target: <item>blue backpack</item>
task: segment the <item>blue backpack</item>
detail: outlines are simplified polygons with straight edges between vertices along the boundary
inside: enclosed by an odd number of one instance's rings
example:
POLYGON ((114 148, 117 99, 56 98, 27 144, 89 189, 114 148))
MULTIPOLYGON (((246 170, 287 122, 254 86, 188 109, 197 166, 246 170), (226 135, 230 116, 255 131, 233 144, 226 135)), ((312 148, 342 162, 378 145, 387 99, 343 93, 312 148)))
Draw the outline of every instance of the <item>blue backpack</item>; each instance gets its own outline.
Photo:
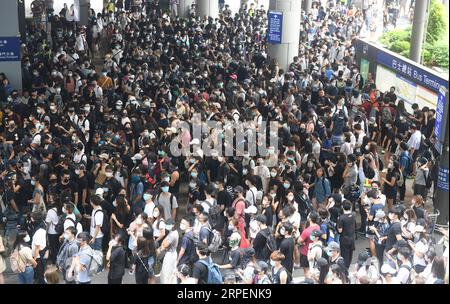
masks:
POLYGON ((199 260, 199 262, 206 266, 208 270, 208 278, 206 283, 209 284, 223 284, 223 281, 221 273, 218 265, 214 263, 213 262, 211 258, 210 257, 209 262, 209 263, 204 260, 199 260))
POLYGON ((401 160, 406 160, 406 164, 404 170, 404 176, 405 178, 411 174, 412 172, 412 163, 413 163, 412 159, 410 155, 403 152, 401 155, 401 160))

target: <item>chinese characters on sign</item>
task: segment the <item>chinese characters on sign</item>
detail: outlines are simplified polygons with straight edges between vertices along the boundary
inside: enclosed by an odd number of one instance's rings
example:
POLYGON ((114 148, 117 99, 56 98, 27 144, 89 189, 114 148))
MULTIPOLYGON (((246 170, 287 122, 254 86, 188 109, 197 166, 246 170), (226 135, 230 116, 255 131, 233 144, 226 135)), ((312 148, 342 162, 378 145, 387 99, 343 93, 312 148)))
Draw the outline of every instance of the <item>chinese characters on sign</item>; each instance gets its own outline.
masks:
POLYGON ((448 81, 445 80, 422 69, 418 67, 413 64, 409 63, 398 58, 385 52, 378 50, 377 53, 377 62, 391 69, 396 72, 401 74, 413 80, 418 84, 425 87, 437 92, 441 86, 448 88, 448 81))
POLYGON ((281 12, 269 11, 268 16, 268 43, 276 44, 280 44, 282 40, 282 27, 283 15, 281 12))
POLYGON ((446 109, 446 90, 441 87, 439 91, 437 104, 434 131, 434 133, 438 141, 444 141, 445 130, 444 126, 445 128, 447 121, 445 113, 446 109))
POLYGON ((20 38, 18 37, 0 37, 0 62, 5 61, 20 61, 20 38))
POLYGON ((437 184, 437 188, 443 191, 449 192, 449 168, 447 168, 440 166, 439 168, 437 184))

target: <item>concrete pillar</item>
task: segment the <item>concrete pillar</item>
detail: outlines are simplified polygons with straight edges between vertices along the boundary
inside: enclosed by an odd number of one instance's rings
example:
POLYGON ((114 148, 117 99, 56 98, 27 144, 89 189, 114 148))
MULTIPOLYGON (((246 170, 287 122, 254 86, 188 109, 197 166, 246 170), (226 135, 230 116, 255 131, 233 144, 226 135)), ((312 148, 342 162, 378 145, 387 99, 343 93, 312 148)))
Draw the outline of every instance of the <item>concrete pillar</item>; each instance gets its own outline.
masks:
MULTIPOLYGON (((90 0, 78 0, 79 2, 79 7, 80 25, 84 25, 86 26, 88 25, 90 6, 90 0)), ((75 0, 75 4, 76 2, 76 0, 75 0)))
POLYGON ((304 13, 309 14, 311 9, 312 4, 312 0, 303 0, 302 3, 302 9, 306 12, 304 13))
POLYGON ((416 0, 414 10, 413 24, 411 38, 410 55, 410 59, 418 63, 421 63, 421 57, 423 44, 426 31, 427 18, 428 14, 429 0, 422 0, 420 1, 416 0))
POLYGON ((229 7, 232 12, 232 16, 233 16, 238 13, 239 13, 239 11, 243 5, 247 4, 247 0, 225 0, 225 5, 229 5, 229 7))
POLYGON ((1 23, 5 26, 0 26, 0 54, 0 72, 5 73, 13 88, 22 91, 22 77, 20 49, 20 37, 21 35, 19 29, 19 13, 18 1, 2 1, 0 12, 0 17, 1 23), (11 53, 15 53, 12 56, 11 53), (9 54, 2 54, 7 53, 9 54))
POLYGON ((281 44, 268 44, 268 55, 272 58, 276 59, 281 69, 286 71, 295 56, 298 56, 301 13, 301 1, 295 0, 271 0, 270 3, 269 10, 277 11, 283 13, 281 44))
POLYGON ((188 18, 189 16, 190 9, 192 4, 195 3, 195 0, 179 0, 178 9, 178 16, 181 18, 188 18))
POLYGON ((202 19, 205 15, 206 16, 214 18, 218 18, 219 12, 219 7, 218 0, 197 0, 196 3, 197 12, 197 16, 201 17, 202 19))

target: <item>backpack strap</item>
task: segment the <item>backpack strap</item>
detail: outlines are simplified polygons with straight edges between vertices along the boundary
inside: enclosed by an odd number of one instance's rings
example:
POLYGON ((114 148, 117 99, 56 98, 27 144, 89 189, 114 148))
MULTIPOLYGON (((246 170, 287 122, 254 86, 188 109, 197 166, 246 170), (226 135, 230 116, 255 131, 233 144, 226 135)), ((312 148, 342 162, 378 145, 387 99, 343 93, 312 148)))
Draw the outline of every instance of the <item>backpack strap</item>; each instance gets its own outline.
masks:
MULTIPOLYGON (((103 210, 104 209, 99 209, 95 211, 94 214, 94 229, 96 225, 95 222, 95 216, 99 211, 103 213, 103 216, 105 216, 105 214, 103 210)), ((102 224, 103 226, 103 223, 102 224)))

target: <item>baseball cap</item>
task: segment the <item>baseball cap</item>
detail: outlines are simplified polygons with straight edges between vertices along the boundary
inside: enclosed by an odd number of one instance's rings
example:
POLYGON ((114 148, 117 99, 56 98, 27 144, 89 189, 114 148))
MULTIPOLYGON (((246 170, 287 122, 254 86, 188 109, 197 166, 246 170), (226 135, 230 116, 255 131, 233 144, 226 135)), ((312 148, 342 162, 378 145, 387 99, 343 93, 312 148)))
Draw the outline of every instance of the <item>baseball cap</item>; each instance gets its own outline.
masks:
POLYGON ((328 250, 335 251, 337 251, 335 250, 340 251, 340 247, 339 244, 333 241, 329 243, 327 249, 328 250))
POLYGON ((315 230, 311 232, 311 235, 315 236, 313 237, 318 237, 322 236, 322 232, 319 230, 315 230))
POLYGON ((95 192, 95 195, 103 195, 104 193, 104 192, 103 188, 97 188, 95 192))
POLYGON ((364 265, 369 258, 369 256, 367 252, 365 251, 361 252, 360 251, 358 258, 358 262, 357 262, 359 266, 360 266, 364 265))
POLYGON ((267 217, 264 215, 259 215, 256 217, 256 221, 262 223, 262 224, 266 224, 267 222, 267 217))
POLYGON ((257 213, 257 209, 256 206, 252 205, 252 206, 247 207, 249 208, 244 209, 244 212, 248 214, 255 214, 257 213))
POLYGON ((260 272, 265 272, 269 269, 269 265, 265 262, 263 261, 258 261, 255 266, 255 269, 260 272))

